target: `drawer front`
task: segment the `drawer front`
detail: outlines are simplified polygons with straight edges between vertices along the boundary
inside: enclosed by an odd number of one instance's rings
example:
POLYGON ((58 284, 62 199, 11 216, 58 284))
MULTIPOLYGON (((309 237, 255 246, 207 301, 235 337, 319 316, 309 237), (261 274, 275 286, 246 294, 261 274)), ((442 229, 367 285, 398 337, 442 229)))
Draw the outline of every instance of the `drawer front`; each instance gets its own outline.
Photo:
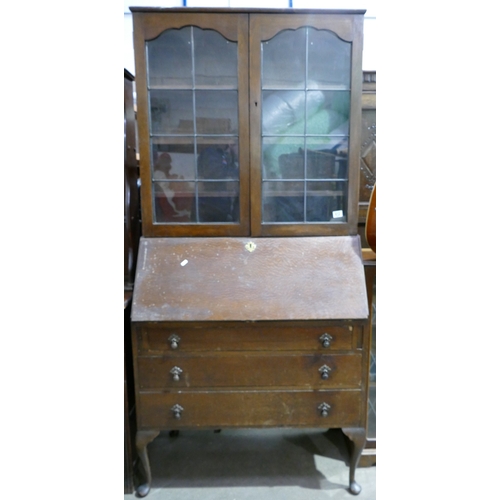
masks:
POLYGON ((360 331, 361 327, 354 325, 336 325, 325 321, 324 324, 311 326, 306 323, 295 325, 282 326, 251 324, 231 325, 205 325, 182 326, 178 328, 157 325, 151 326, 144 326, 137 328, 139 355, 201 351, 279 351, 293 350, 327 352, 338 350, 353 350, 353 337, 360 331))
POLYGON ((357 388, 361 387, 362 369, 362 357, 360 353, 346 354, 283 354, 235 353, 229 354, 208 354, 162 357, 139 357, 137 361, 139 390, 148 389, 169 389, 215 387, 285 387, 308 388, 357 388))
POLYGON ((278 391, 266 392, 262 391, 214 392, 150 393, 140 395, 140 406, 139 427, 146 428, 165 429, 227 427, 275 427, 294 426, 317 427, 348 427, 361 426, 362 404, 362 392, 358 390, 344 390, 340 391, 278 391))

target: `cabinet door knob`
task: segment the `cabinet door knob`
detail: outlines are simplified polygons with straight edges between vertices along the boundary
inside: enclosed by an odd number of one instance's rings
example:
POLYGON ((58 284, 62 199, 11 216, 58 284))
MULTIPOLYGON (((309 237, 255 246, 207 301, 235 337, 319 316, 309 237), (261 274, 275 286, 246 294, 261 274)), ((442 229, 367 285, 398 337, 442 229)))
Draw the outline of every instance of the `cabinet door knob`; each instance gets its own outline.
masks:
POLYGON ((328 333, 325 333, 321 335, 319 339, 321 342, 323 347, 326 348, 330 347, 332 338, 328 333))
POLYGON ((170 371, 170 372, 173 376, 173 380, 177 383, 180 379, 180 375, 183 371, 180 367, 174 366, 170 371))
POLYGON ((171 409, 172 412, 175 419, 180 419, 181 417, 182 412, 184 411, 183 407, 178 404, 175 404, 171 409))
POLYGON ((322 417, 327 417, 330 409, 331 409, 331 406, 324 402, 318 406, 318 410, 319 410, 322 417))
POLYGON ((177 349, 180 341, 180 337, 175 334, 172 334, 168 339, 168 340, 170 343, 171 350, 172 349, 177 349))
POLYGON ((326 365, 324 365, 318 369, 321 375, 321 378, 325 380, 329 378, 329 373, 331 372, 331 368, 326 365))

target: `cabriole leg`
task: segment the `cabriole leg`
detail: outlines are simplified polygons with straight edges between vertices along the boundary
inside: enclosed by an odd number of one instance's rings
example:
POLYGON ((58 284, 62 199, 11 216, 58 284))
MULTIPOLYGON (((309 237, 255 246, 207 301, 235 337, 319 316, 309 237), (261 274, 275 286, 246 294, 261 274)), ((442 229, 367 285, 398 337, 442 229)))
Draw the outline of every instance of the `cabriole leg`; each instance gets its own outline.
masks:
POLYGON ((366 430, 363 428, 343 428, 342 431, 348 437, 351 442, 350 457, 349 480, 349 490, 352 494, 357 495, 361 492, 361 487, 355 480, 355 472, 362 452, 366 443, 366 430))
POLYGON ((138 431, 136 435, 136 445, 139 457, 146 475, 146 482, 138 486, 136 491, 138 496, 143 497, 147 495, 150 491, 152 478, 150 465, 147 450, 147 445, 159 435, 159 431, 155 430, 149 431, 138 431))

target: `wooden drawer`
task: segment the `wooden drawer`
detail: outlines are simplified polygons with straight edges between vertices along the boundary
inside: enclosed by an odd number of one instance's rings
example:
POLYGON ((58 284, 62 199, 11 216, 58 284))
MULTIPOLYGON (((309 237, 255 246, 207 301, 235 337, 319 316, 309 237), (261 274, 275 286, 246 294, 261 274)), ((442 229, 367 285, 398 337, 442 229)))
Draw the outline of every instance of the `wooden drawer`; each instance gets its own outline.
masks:
POLYGON ((351 325, 333 322, 316 322, 312 325, 306 322, 300 322, 291 324, 281 323, 264 323, 195 324, 188 326, 182 324, 178 326, 161 324, 137 327, 138 350, 140 355, 202 351, 285 351, 294 350, 327 352, 333 350, 351 350, 358 345, 359 340, 355 341, 353 346, 353 339, 358 339, 361 334, 361 327, 357 325, 351 325))
POLYGON ((308 388, 356 388, 361 386, 362 358, 360 353, 344 354, 263 354, 262 353, 236 353, 206 354, 162 357, 139 357, 137 361, 139 390, 148 389, 169 389, 215 387, 285 387, 308 388))
POLYGON ((139 395, 141 411, 139 416, 141 428, 161 429, 243 427, 271 427, 294 426, 317 427, 342 427, 359 426, 361 422, 362 405, 361 400, 362 394, 360 390, 339 390, 335 391, 278 391, 198 392, 192 391, 173 393, 144 393, 139 395), (325 402, 329 407, 327 416, 321 416, 321 406, 325 402), (180 418, 176 418, 174 410, 178 404, 181 409, 180 418))

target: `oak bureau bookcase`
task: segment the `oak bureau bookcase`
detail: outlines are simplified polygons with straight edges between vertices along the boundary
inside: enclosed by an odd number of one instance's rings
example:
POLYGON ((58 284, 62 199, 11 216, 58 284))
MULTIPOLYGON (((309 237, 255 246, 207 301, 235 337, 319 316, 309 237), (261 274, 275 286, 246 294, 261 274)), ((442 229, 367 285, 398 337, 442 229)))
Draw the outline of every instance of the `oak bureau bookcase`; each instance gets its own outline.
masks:
POLYGON ((143 235, 140 244, 132 306, 132 334, 137 417, 137 448, 145 473, 145 481, 136 489, 141 497, 149 492, 152 477, 146 447, 162 430, 287 427, 318 428, 341 428, 351 444, 349 490, 356 495, 361 489, 353 477, 366 437, 369 348, 368 310, 360 243, 357 235, 361 130, 362 52, 363 14, 362 10, 225 9, 157 8, 133 7, 143 235))

